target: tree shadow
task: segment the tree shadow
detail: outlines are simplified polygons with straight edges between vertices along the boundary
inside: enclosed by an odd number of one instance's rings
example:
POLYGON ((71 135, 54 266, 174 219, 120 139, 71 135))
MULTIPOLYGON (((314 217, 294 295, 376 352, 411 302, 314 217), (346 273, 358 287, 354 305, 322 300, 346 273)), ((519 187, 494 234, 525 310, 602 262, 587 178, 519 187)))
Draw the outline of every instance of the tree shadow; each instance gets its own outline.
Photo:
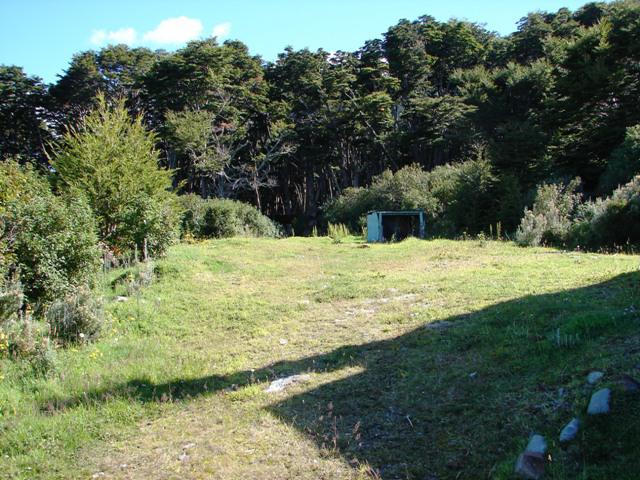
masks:
MULTIPOLYGON (((226 376, 210 376, 156 385, 143 378, 112 388, 98 389, 81 396, 47 401, 43 407, 51 412, 86 402, 101 402, 114 397, 124 397, 141 402, 176 401, 247 386, 260 381, 313 372, 312 384, 325 375, 342 376, 310 389, 292 387, 293 394, 278 394, 267 409, 313 439, 320 448, 342 456, 353 465, 366 465, 382 479, 489 478, 507 464, 512 469, 512 458, 533 430, 555 434, 562 425, 553 423, 570 417, 581 404, 584 392, 569 385, 600 361, 599 342, 613 342, 640 331, 636 307, 640 308, 640 272, 622 274, 607 282, 581 288, 506 301, 469 314, 455 316, 415 329, 399 337, 357 345, 343 346, 325 354, 271 364, 255 371, 242 371, 226 376)), ((640 350, 623 350, 620 365, 610 364, 611 370, 622 369, 640 350)), ((629 427, 634 435, 640 435, 640 425, 637 421, 629 427)), ((640 456, 640 447, 636 447, 632 455, 640 456)))

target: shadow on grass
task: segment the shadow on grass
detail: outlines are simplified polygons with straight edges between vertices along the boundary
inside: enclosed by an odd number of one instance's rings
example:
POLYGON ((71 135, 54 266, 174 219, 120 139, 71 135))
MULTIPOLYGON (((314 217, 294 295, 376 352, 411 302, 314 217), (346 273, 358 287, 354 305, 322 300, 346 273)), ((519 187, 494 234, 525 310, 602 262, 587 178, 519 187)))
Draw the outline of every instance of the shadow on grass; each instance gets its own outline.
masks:
MULTIPOLYGON (((368 465, 381 479, 410 478, 422 479, 507 477, 512 470, 513 460, 533 430, 545 433, 552 442, 563 423, 582 410, 590 392, 584 390, 583 374, 603 363, 603 352, 611 352, 605 364, 610 382, 640 361, 640 347, 624 338, 638 338, 640 323, 636 308, 640 308, 640 272, 620 275, 610 281, 583 288, 522 298, 497 304, 470 314, 451 317, 438 324, 425 326, 393 339, 341 347, 326 354, 271 364, 259 370, 155 384, 140 378, 112 389, 96 390, 77 398, 52 399, 42 407, 53 411, 84 403, 102 402, 117 396, 141 402, 178 401, 294 374, 331 372, 358 366, 357 373, 294 395, 277 394, 268 409, 312 438, 319 447, 343 456, 352 465, 368 465)), ((619 401, 616 415, 624 431, 618 434, 617 443, 604 441, 602 448, 585 449, 586 453, 558 453, 559 478, 572 478, 585 463, 593 462, 606 479, 617 473, 638 472, 640 421, 626 403, 619 401)))

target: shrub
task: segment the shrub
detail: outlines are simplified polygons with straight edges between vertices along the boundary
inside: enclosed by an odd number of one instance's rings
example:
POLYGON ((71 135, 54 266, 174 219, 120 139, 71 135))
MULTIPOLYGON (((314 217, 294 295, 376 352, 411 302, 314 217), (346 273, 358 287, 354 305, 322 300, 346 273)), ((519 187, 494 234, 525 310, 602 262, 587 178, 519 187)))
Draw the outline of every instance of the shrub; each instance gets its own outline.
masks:
POLYGON ((22 168, 10 162, 0 165, 0 177, 11 175, 0 183, 0 217, 4 234, 12 237, 3 256, 9 259, 2 276, 19 275, 28 302, 42 309, 55 299, 67 294, 75 288, 92 283, 100 264, 100 253, 97 245, 96 226, 91 210, 82 197, 69 194, 57 196, 52 193, 46 180, 28 167, 22 168))
POLYGON ((116 245, 128 245, 130 250, 132 245, 135 252, 140 252, 145 260, 151 255, 160 256, 164 254, 169 246, 179 239, 180 231, 180 217, 181 211, 178 202, 174 195, 167 193, 154 196, 140 194, 125 208, 121 217, 121 226, 114 238, 116 245))
POLYGON ((492 172, 490 163, 485 160, 470 160, 463 163, 439 166, 429 173, 429 187, 438 209, 430 215, 433 223, 432 229, 441 234, 452 235, 463 233, 479 233, 498 220, 496 214, 496 178, 492 172))
POLYGON ((327 203, 323 208, 325 217, 329 223, 344 224, 353 230, 360 230, 364 225, 364 219, 369 210, 425 209, 429 213, 436 212, 437 206, 429 188, 430 175, 417 165, 411 165, 403 168, 394 173, 389 170, 374 178, 370 187, 364 188, 348 188, 339 196, 327 203))
POLYGON ((427 214, 429 231, 437 234, 452 235, 466 231, 474 233, 481 231, 495 221, 494 204, 496 179, 492 173, 489 162, 482 160, 472 160, 462 163, 437 167, 430 172, 426 172, 416 165, 407 166, 394 173, 386 171, 374 179, 370 187, 345 189, 344 193, 324 206, 325 218, 331 223, 343 223, 354 230, 362 229, 367 211, 375 210, 424 209, 427 214))
POLYGON ((525 209, 524 216, 516 232, 515 239, 517 243, 523 246, 554 245, 564 245, 567 240, 573 217, 580 203, 581 195, 575 192, 580 185, 580 179, 576 178, 566 185, 558 184, 544 184, 538 187, 532 209, 525 209))
POLYGON ((78 130, 70 129, 65 135, 52 161, 59 187, 68 191, 78 190, 85 194, 96 217, 100 238, 114 250, 124 254, 136 250, 140 252, 147 250, 150 255, 161 254, 174 237, 177 228, 169 222, 177 221, 178 216, 171 213, 172 196, 169 192, 172 185, 170 171, 159 168, 159 156, 155 147, 156 136, 145 129, 141 116, 131 120, 122 98, 111 109, 103 96, 98 96, 98 107, 84 118, 78 130))
POLYGON ((267 217, 251 205, 239 201, 226 199, 203 199, 195 195, 185 195, 180 197, 183 213, 182 221, 183 233, 187 233, 200 238, 222 238, 236 236, 275 237, 279 235, 279 231, 276 225, 267 217))
POLYGON ((328 236, 332 239, 333 243, 341 243, 346 237, 350 236, 350 232, 347 226, 343 224, 336 224, 328 223, 328 236))
POLYGON ((83 342, 89 341, 97 336, 102 328, 104 317, 101 300, 96 298, 88 288, 81 288, 77 292, 68 295, 64 298, 53 302, 47 311, 46 316, 52 336, 60 340, 64 343, 83 342))
POLYGON ((593 250, 622 248, 640 245, 640 176, 636 176, 632 181, 614 191, 610 197, 585 203, 578 210, 575 223, 571 227, 569 235, 569 242, 571 246, 584 248, 593 250))
POLYGON ((606 169, 600 180, 599 190, 603 193, 607 194, 611 192, 616 188, 629 182, 635 175, 640 174, 640 124, 627 128, 625 139, 622 144, 615 149, 612 153, 606 169))

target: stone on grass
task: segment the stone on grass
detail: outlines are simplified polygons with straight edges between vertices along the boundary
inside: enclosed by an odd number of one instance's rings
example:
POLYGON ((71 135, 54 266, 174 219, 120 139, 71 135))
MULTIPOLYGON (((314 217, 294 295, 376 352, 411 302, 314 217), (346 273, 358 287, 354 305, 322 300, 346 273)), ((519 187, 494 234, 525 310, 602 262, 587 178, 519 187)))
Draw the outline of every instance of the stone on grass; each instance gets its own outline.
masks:
POLYGON ((521 478, 529 480, 538 480, 543 478, 545 469, 545 459, 543 454, 532 452, 523 452, 518 458, 516 463, 515 472, 521 478))
POLYGON ((532 453, 538 453, 544 455, 547 449, 547 444, 543 436, 538 434, 532 435, 526 448, 525 452, 532 453))
POLYGON ((128 297, 124 296, 117 296, 116 298, 116 302, 124 302, 128 301, 128 297))
POLYGON ((603 377, 605 373, 598 371, 593 371, 589 373, 587 377, 587 381, 590 385, 594 385, 600 381, 603 377))
POLYGON ((605 388, 594 392, 590 400, 588 407, 588 415, 608 414, 610 410, 609 402, 610 404, 611 389, 605 388))
POLYGON ((560 442, 568 442, 574 440, 577 435, 580 426, 580 422, 578 418, 573 418, 562 430, 559 437, 560 442))
POLYGON ((274 393, 282 391, 288 387, 294 384, 298 383, 302 383, 310 381, 311 377, 307 374, 300 375, 294 375, 276 380, 271 382, 270 386, 264 392, 270 393, 274 393))
POLYGON ((515 470, 516 474, 525 479, 534 480, 540 479, 544 476, 545 464, 545 455, 547 448, 547 444, 543 436, 537 434, 532 435, 524 452, 517 459, 515 470))

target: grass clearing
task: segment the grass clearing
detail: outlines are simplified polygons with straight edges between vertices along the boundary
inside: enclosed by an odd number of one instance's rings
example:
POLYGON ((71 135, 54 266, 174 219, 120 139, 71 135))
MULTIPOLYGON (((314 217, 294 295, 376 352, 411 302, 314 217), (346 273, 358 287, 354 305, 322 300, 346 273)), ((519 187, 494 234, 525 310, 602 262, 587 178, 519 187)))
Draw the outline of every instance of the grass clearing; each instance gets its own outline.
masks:
MULTIPOLYGON (((530 432, 542 432, 550 443, 549 478, 635 478, 640 477, 638 399, 623 392, 618 382, 623 373, 640 376, 640 256, 602 255, 516 247, 509 243, 486 241, 409 240, 395 244, 366 246, 353 236, 336 243, 327 238, 234 239, 177 245, 155 267, 157 279, 126 302, 109 302, 110 326, 99 343, 58 352, 56 373, 46 378, 34 377, 20 365, 4 361, 0 388, 2 473, 9 478, 86 478, 103 471, 105 478, 387 478, 508 478, 530 432), (588 420, 576 445, 564 451, 556 444, 560 428, 575 415, 584 413, 590 392, 584 381, 591 368, 606 372, 603 385, 613 388, 613 414, 606 419, 588 420), (276 394, 264 393, 270 379, 307 372, 312 379, 276 394)), ((125 293, 121 284, 113 290, 107 285, 123 272, 111 272, 104 290, 111 299, 125 293)))

